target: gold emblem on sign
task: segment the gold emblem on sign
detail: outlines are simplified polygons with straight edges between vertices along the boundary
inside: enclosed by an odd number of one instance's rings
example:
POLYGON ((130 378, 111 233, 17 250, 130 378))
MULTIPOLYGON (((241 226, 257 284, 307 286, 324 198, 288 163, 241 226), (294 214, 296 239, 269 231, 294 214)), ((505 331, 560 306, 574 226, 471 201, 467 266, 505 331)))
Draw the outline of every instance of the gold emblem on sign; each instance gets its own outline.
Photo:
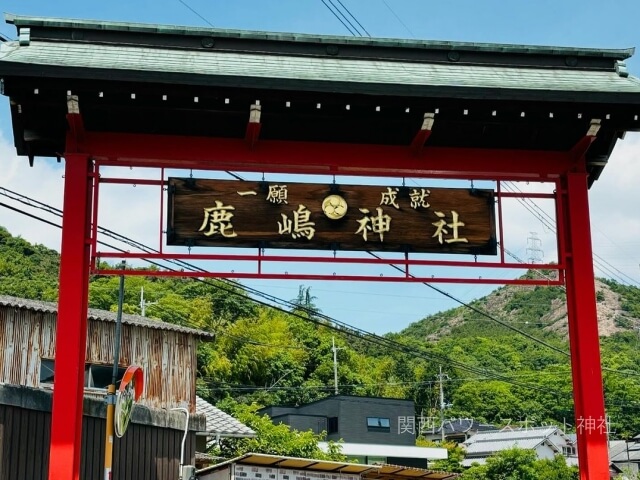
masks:
POLYGON ((347 204, 346 200, 342 197, 334 194, 335 195, 330 195, 325 198, 322 203, 322 209, 324 213, 329 219, 333 220, 337 220, 345 216, 347 212, 347 204))

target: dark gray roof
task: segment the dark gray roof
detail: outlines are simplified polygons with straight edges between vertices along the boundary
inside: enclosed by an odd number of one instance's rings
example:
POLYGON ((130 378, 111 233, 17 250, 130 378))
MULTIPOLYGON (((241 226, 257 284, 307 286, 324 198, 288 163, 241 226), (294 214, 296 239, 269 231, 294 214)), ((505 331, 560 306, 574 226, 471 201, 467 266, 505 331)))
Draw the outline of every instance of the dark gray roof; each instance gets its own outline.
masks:
POLYGON ((640 444, 632 442, 619 441, 612 447, 610 444, 610 458, 611 462, 621 463, 632 462, 640 463, 640 444))
POLYGON ((515 92, 524 88, 536 91, 587 92, 640 94, 640 82, 636 77, 619 75, 616 71, 534 68, 527 66, 504 66, 496 64, 432 63, 409 61, 381 61, 377 59, 341 58, 291 55, 265 55, 261 53, 232 52, 212 50, 193 51, 165 48, 146 48, 142 45, 128 45, 69 42, 44 40, 33 42, 27 49, 16 42, 2 44, 0 51, 0 61, 17 66, 37 65, 54 68, 58 67, 96 71, 111 70, 116 76, 134 71, 168 75, 173 74, 188 75, 202 79, 244 78, 259 83, 274 79, 307 82, 353 83, 357 85, 399 86, 419 88, 502 89, 515 92))
POLYGON ((533 449, 556 433, 564 437, 564 435, 558 427, 549 426, 524 429, 506 430, 478 433, 467 440, 463 443, 468 456, 486 456, 499 451, 516 447, 524 449, 533 449))
MULTIPOLYGON (((458 419, 453 419, 445 420, 444 425, 444 430, 446 435, 449 435, 457 433, 466 433, 470 431, 495 431, 497 430, 495 426, 488 424, 483 424, 473 419, 464 419, 460 418, 458 419)), ((437 428, 436 432, 440 433, 441 428, 437 428)))
POLYGON ((20 29, 30 29, 34 41, 5 42, 0 49, 0 61, 15 68, 37 66, 99 72, 111 71, 115 79, 134 71, 165 75, 185 75, 197 82, 221 81, 228 77, 254 82, 272 84, 274 80, 310 83, 356 84, 361 91, 366 83, 387 88, 393 85, 408 88, 436 88, 451 87, 468 91, 476 89, 522 90, 568 92, 596 92, 610 94, 640 94, 640 80, 619 72, 615 64, 633 55, 635 49, 607 49, 372 38, 230 30, 210 28, 6 15, 6 20, 20 29), (328 45, 335 49, 335 54, 325 52, 328 45), (452 57, 445 52, 456 52, 452 57))
MULTIPOLYGON (((160 330, 171 331, 194 335, 205 339, 214 337, 211 333, 149 318, 136 315, 122 314, 122 324, 132 325, 160 330)), ((0 295, 0 306, 5 306, 46 313, 57 313, 58 307, 56 303, 0 295)), ((93 309, 88 309, 88 319, 92 320, 114 322, 116 321, 117 315, 115 312, 93 309)))
POLYGON ((207 432, 213 435, 218 435, 222 437, 229 436, 255 436, 256 432, 232 416, 226 413, 197 396, 196 399, 196 413, 206 417, 206 426, 207 432))
POLYGON ((389 47, 422 48, 450 50, 480 51, 502 53, 517 53, 586 56, 596 56, 623 60, 634 54, 635 48, 617 49, 607 49, 509 44, 499 44, 472 42, 441 41, 410 39, 384 38, 370 38, 346 36, 254 31, 200 27, 105 21, 27 16, 5 13, 6 22, 18 26, 29 26, 83 29, 175 35, 208 35, 217 37, 294 42, 322 43, 389 47))

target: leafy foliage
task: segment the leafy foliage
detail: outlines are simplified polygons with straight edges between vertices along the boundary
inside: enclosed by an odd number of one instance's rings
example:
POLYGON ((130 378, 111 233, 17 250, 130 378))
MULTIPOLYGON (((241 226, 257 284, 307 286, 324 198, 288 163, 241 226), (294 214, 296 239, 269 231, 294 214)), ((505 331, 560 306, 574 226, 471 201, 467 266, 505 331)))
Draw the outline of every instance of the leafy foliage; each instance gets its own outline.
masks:
POLYGON ((636 318, 640 318, 640 289, 630 286, 623 285, 613 280, 603 280, 609 287, 612 291, 619 294, 621 302, 621 306, 624 311, 636 318))
POLYGON ((4 228, 0 225, 0 294, 46 301, 57 301, 59 261, 59 256, 56 252, 41 245, 33 245, 19 237, 14 237, 4 228))
MULTIPOLYGON (((318 310, 310 288, 301 285, 291 313, 256 305, 241 286, 220 281, 132 276, 125 279, 124 311, 141 314, 140 293, 144 289, 147 317, 209 331, 216 339, 198 346, 198 394, 215 403, 234 398, 240 403, 230 408, 243 414, 241 404, 303 404, 333 394, 333 340, 337 347, 339 393, 413 399, 419 415, 434 416, 439 402, 436 376, 441 366, 449 378, 444 383, 445 400, 454 404, 447 410, 447 417, 467 417, 503 425, 532 425, 573 423, 573 404, 570 367, 568 357, 525 338, 476 311, 460 308, 439 313, 385 336, 407 348, 393 349, 371 344, 365 336, 352 337, 317 319, 318 310)), ((627 438, 640 432, 640 375, 640 337, 631 328, 640 324, 640 290, 607 280, 598 302, 617 295, 623 308, 621 317, 630 329, 601 339, 605 394, 613 438, 627 438)), ((0 294, 53 301, 57 300, 59 259, 58 253, 11 235, 0 226, 0 294)), ((472 305, 566 352, 569 347, 565 337, 541 326, 540 318, 562 308, 563 291, 555 287, 503 287, 472 305)), ((117 309, 118 277, 95 277, 90 282, 90 307, 110 310, 117 309)), ((291 440, 290 451, 309 452, 291 440)), ((455 470, 457 462, 452 460, 446 468, 455 470)), ((281 433, 271 432, 273 442, 281 433)))
POLYGON ((460 478, 464 480, 546 480, 550 479, 559 480, 578 480, 578 474, 577 467, 569 467, 562 456, 557 456, 552 460, 537 460, 534 450, 524 450, 515 448, 502 451, 487 459, 486 465, 474 465, 463 473, 460 478))
POLYGON ((463 472, 462 461, 464 458, 464 449, 457 444, 453 442, 446 441, 442 443, 439 443, 419 437, 416 442, 416 446, 431 447, 442 447, 447 449, 448 457, 446 460, 438 460, 429 465, 431 469, 457 473, 463 472))

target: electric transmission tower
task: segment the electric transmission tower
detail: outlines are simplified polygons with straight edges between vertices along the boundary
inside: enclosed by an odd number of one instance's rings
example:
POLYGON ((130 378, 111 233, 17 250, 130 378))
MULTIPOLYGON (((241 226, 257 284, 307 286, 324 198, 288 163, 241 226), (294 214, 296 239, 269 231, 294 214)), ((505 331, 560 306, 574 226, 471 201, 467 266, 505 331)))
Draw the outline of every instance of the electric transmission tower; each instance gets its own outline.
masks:
POLYGON ((531 264, 539 264, 543 263, 544 253, 542 249, 542 241, 538 236, 536 232, 530 232, 530 235, 527 239, 527 245, 526 254, 528 257, 528 262, 531 264))

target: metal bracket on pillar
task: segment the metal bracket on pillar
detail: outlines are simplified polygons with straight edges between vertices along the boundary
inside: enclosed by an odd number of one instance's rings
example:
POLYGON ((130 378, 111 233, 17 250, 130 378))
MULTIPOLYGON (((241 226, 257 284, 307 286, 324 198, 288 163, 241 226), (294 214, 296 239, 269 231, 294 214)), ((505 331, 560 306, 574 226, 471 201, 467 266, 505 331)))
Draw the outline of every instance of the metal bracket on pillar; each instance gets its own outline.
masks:
POLYGON ((429 137, 430 137, 434 121, 435 114, 431 112, 426 112, 424 116, 422 125, 420 129, 416 134, 411 144, 411 149, 414 155, 419 155, 429 137))
POLYGON ((250 146, 248 147, 253 148, 257 142, 261 128, 260 117, 261 119, 261 106, 257 103, 251 105, 250 110, 249 120, 246 131, 245 136, 245 142, 250 146))
POLYGON ((574 159, 578 160, 584 157, 593 142, 594 142, 601 127, 601 119, 591 119, 590 125, 588 130, 586 134, 572 147, 571 151, 571 155, 574 159))
POLYGON ((79 99, 77 95, 67 95, 67 107, 68 111, 67 116, 67 121, 69 125, 69 129, 66 141, 66 152, 71 153, 81 152, 85 137, 85 132, 84 123, 80 112, 79 103, 79 99))

